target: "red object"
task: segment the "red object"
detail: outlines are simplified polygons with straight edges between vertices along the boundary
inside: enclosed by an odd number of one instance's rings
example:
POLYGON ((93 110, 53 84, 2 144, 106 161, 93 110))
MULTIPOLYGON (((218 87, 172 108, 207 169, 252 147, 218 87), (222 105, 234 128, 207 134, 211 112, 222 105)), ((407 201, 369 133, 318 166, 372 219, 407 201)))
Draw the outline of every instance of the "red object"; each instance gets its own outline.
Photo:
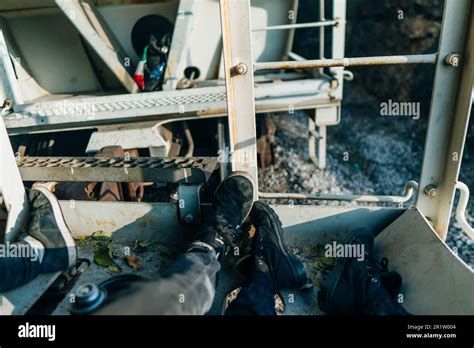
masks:
POLYGON ((134 80, 137 84, 142 91, 145 87, 144 74, 145 63, 144 61, 140 61, 137 66, 134 76, 134 80))

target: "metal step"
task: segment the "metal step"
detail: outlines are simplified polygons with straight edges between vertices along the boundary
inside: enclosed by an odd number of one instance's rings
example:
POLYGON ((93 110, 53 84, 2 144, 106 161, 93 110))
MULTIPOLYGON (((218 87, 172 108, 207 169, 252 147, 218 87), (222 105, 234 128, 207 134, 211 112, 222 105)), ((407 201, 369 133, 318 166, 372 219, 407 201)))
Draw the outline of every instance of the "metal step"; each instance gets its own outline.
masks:
POLYGON ((217 167, 217 157, 196 157, 188 158, 180 157, 168 158, 146 157, 119 158, 115 157, 25 157, 18 165, 22 179, 26 181, 80 181, 85 182, 94 181, 101 182, 145 182, 178 183, 197 184, 206 182, 217 167))
MULTIPOLYGON (((4 117, 9 134, 21 134, 59 129, 85 128, 100 125, 173 119, 187 119, 223 116, 227 111, 225 86, 213 86, 180 90, 92 97, 74 97, 57 100, 15 106, 15 112, 4 117)), ((331 102, 328 93, 330 89, 328 81, 324 79, 307 79, 300 80, 255 84, 256 112, 287 111, 290 104, 294 109, 313 108, 322 104, 327 104, 331 102)))

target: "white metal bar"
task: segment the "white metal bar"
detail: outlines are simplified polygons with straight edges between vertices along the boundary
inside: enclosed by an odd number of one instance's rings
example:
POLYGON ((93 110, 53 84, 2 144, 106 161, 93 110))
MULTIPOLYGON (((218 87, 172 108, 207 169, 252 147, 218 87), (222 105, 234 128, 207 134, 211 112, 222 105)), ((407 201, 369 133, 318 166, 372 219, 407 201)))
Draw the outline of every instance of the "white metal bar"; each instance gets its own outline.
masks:
POLYGON ((432 54, 406 55, 385 56, 365 57, 344 58, 334 59, 323 59, 300 61, 258 62, 254 62, 254 71, 265 70, 293 69, 316 68, 339 67, 359 66, 378 65, 407 64, 435 64, 437 59, 438 54, 434 53, 432 54))
MULTIPOLYGON (((339 20, 339 25, 332 27, 332 57, 345 57, 345 33, 346 27, 345 23, 346 15, 346 0, 333 0, 333 18, 339 20)), ((344 67, 334 67, 330 69, 331 74, 337 79, 338 83, 337 87, 333 93, 334 98, 342 100, 343 95, 344 73, 344 67)))
POLYGON ((402 196, 382 195, 347 195, 325 194, 310 194, 288 193, 277 193, 259 192, 259 198, 264 199, 290 199, 297 200, 295 199, 308 200, 323 200, 338 201, 361 202, 369 202, 404 203, 412 198, 414 191, 418 191, 418 184, 414 181, 410 181, 406 184, 404 193, 402 196))
POLYGON ((468 222, 466 218, 466 210, 469 198, 469 188, 463 183, 458 181, 455 186, 460 192, 460 196, 456 210, 456 219, 459 224, 464 232, 472 239, 474 239, 474 229, 468 222))
MULTIPOLYGON (((288 60, 293 47, 294 42, 295 30, 294 28, 290 28, 287 35, 285 47, 284 52, 282 59, 283 60, 288 60)), ((293 17, 290 17, 289 25, 290 24, 296 24, 299 5, 299 0, 292 0, 291 3, 291 10, 289 11, 293 11, 293 17)))
POLYGON ((190 39, 194 28, 194 23, 196 16, 197 9, 199 4, 199 0, 180 0, 173 32, 173 37, 168 58, 165 78, 166 82, 162 89, 166 90, 175 89, 179 81, 184 75, 184 71, 186 67, 187 57, 191 43, 190 39))
MULTIPOLYGON (((10 93, 13 99, 14 105, 23 104, 23 98, 22 98, 17 78, 16 79, 15 73, 6 42, 5 38, 3 34, 3 30, 0 30, 0 62, 2 66, 2 84, 8 84, 5 92, 10 93)), ((0 100, 0 103, 3 103, 3 100, 0 100)), ((9 97, 6 94, 5 97, 9 97)))
POLYGON ((430 221, 441 238, 446 238, 454 199, 455 189, 459 174, 467 132, 471 107, 471 96, 474 79, 474 8, 472 0, 459 0, 457 1, 445 1, 443 21, 439 47, 439 58, 437 63, 431 105, 420 184, 420 192, 417 203, 417 207, 430 221), (461 61, 448 64, 445 57, 452 57, 453 53, 458 54, 461 61))
POLYGON ((335 20, 328 20, 326 21, 315 22, 290 24, 278 25, 271 26, 256 28, 252 29, 253 32, 260 31, 282 30, 294 29, 307 28, 319 27, 334 26, 338 25, 339 21, 335 20))
POLYGON ((139 89, 135 82, 126 69, 120 60, 117 52, 109 46, 110 42, 106 43, 99 35, 90 22, 83 9, 79 0, 55 0, 56 4, 64 13, 71 22, 99 56, 110 69, 127 90, 132 93, 136 93, 139 89))
MULTIPOLYGON (((319 58, 321 59, 325 59, 325 27, 320 27, 319 34, 319 58)), ((319 0, 319 15, 320 21, 325 21, 325 0, 319 0)), ((318 72, 322 75, 324 72, 324 68, 321 67, 318 72)))
POLYGON ((5 235, 5 241, 14 241, 26 223, 29 215, 29 203, 20 174, 3 119, 3 112, 0 117, 0 191, 7 209, 8 213, 5 235))
MULTIPOLYGON (((230 148, 232 152, 232 171, 244 171, 250 174, 254 180, 255 188, 258 183, 255 112, 254 85, 254 77, 251 69, 253 61, 252 52, 250 8, 250 0, 237 1, 231 0, 220 0, 221 19, 223 43, 224 62, 226 85, 230 148)), ((257 193, 255 189, 255 199, 257 193)))

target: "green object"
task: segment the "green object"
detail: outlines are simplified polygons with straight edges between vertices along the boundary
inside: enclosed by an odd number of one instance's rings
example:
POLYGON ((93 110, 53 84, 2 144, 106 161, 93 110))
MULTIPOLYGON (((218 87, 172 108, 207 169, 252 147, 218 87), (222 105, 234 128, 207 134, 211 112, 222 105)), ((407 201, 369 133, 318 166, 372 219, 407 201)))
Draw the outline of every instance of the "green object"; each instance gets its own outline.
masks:
POLYGON ((105 244, 99 243, 95 245, 94 262, 98 265, 102 267, 107 267, 112 266, 114 265, 113 256, 113 252, 111 244, 105 244))
POLYGON ((147 46, 145 46, 142 57, 142 61, 146 63, 147 61, 147 54, 149 46, 148 44, 147 46))

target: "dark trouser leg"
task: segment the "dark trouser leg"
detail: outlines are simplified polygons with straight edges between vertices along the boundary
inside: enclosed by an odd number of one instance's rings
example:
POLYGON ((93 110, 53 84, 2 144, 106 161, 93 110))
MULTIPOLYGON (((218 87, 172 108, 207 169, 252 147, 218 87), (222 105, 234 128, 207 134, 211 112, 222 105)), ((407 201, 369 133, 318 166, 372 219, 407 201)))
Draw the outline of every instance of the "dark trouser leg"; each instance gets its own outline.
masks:
POLYGON ((32 257, 0 257, 0 293, 14 289, 31 281, 39 275, 40 263, 37 256, 35 257, 33 253, 30 253, 31 249, 29 245, 25 243, 15 243, 17 244, 3 245, 1 246, 9 249, 16 248, 22 250, 23 256, 28 255, 32 255, 32 257))
POLYGON ((165 315, 203 315, 210 309, 214 299, 215 291, 216 276, 221 267, 214 251, 190 251, 181 255, 158 280, 138 283, 133 285, 122 297, 101 309, 97 314, 139 314, 150 315, 154 314, 165 315))
POLYGON ((271 278, 268 273, 265 273, 257 271, 252 271, 235 300, 231 302, 224 315, 276 315, 274 296, 276 292, 271 278))

